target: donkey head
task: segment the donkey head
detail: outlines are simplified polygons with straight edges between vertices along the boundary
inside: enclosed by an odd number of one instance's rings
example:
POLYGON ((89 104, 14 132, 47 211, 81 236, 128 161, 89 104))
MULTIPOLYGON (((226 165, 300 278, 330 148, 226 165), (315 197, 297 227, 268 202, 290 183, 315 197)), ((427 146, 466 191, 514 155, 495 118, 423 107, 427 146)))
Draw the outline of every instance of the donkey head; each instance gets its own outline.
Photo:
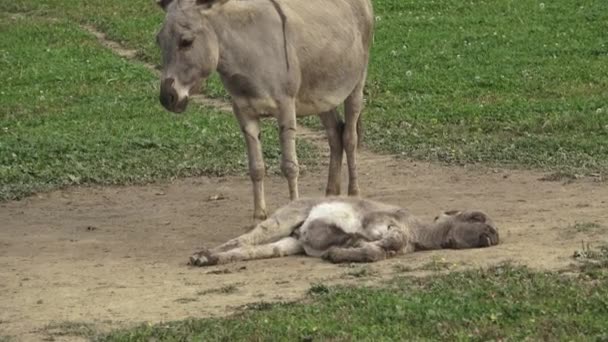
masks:
POLYGON ((162 63, 160 94, 160 101, 167 110, 174 112, 182 112, 186 109, 188 102, 188 97, 197 90, 201 83, 217 68, 219 56, 219 49, 217 37, 206 16, 210 15, 217 8, 228 0, 157 0, 158 5, 162 7, 166 13, 163 25, 156 37, 157 43, 161 51, 162 63))

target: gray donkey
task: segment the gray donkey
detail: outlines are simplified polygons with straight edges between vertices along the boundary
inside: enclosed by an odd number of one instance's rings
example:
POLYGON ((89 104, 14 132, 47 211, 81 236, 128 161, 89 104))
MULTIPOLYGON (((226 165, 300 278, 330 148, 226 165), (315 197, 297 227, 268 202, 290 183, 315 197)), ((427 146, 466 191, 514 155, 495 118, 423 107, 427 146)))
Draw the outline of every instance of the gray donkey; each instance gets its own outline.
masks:
POLYGON ((259 223, 249 232, 233 239, 213 249, 205 249, 190 256, 190 264, 198 266, 217 265, 236 261, 278 257, 299 254, 323 258, 335 263, 346 262, 374 262, 401 253, 445 248, 458 249, 489 247, 499 244, 498 229, 487 215, 480 211, 459 211, 455 210, 443 212, 428 224, 422 222, 407 210, 400 207, 359 198, 328 197, 317 199, 301 199, 293 201, 279 209, 266 220, 259 223))
POLYGON ((254 199, 254 218, 263 220, 267 217, 263 183, 265 168, 261 149, 259 119, 265 115, 277 118, 280 134, 282 174, 287 178, 291 201, 299 197, 297 183, 299 172, 295 141, 296 131, 296 116, 319 115, 327 133, 330 149, 330 159, 326 195, 338 195, 340 191, 340 177, 343 153, 346 152, 349 175, 348 195, 355 196, 359 194, 356 166, 356 154, 359 138, 360 116, 363 105, 363 93, 373 32, 373 10, 369 0, 156 0, 167 11, 164 23, 156 38, 162 53, 162 67, 160 100, 164 107, 173 112, 183 112, 187 106, 188 98, 213 71, 217 70, 225 87, 231 96, 233 109, 246 141, 254 199), (340 118, 336 108, 344 102, 344 123, 340 118))

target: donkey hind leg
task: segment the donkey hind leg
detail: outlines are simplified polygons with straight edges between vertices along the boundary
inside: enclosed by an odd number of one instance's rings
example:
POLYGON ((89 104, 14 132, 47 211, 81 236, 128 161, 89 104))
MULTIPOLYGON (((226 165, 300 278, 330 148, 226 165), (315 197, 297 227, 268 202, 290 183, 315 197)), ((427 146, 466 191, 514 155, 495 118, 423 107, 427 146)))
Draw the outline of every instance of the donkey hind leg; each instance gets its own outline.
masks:
POLYGON ((281 169, 284 176, 287 179, 290 197, 291 201, 299 199, 298 185, 299 167, 296 150, 296 129, 297 123, 296 119, 295 102, 294 98, 280 102, 279 108, 280 106, 280 111, 277 118, 279 127, 280 142, 281 150, 281 169))
POLYGON ((358 129, 360 116, 363 106, 363 91, 365 76, 362 81, 357 85, 353 91, 345 101, 344 103, 345 115, 345 127, 343 135, 343 144, 346 155, 349 174, 348 195, 351 196, 358 196, 360 192, 358 182, 358 175, 356 167, 356 156, 359 138, 358 135, 358 129))
POLYGON ((197 266, 206 266, 224 264, 231 262, 269 258, 274 258, 298 254, 302 254, 304 250, 300 241, 292 237, 287 237, 272 243, 260 245, 239 247, 225 252, 215 253, 208 251, 203 251, 196 253, 190 257, 190 264, 197 266))
POLYGON ((340 118, 337 108, 319 115, 326 132, 330 149, 330 159, 328 173, 328 178, 326 190, 326 196, 340 195, 341 169, 344 152, 342 138, 344 127, 344 123, 340 118))
POLYGON ((296 228, 302 224, 308 215, 309 210, 317 200, 305 199, 291 202, 287 205, 280 208, 267 219, 257 224, 253 229, 248 232, 230 240, 223 244, 212 249, 211 252, 215 253, 227 251, 236 248, 249 245, 256 245, 265 244, 277 241, 283 238, 290 236, 296 228))

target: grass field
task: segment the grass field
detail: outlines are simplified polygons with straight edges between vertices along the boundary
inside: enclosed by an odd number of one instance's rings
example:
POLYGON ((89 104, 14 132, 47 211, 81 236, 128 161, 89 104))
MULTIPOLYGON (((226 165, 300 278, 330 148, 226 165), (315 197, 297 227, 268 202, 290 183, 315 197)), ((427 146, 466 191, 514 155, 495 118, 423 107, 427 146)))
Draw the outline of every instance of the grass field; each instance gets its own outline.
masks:
MULTIPOLYGON (((375 0, 376 32, 367 90, 366 144, 375 151, 399 154, 409 158, 460 164, 474 163, 575 173, 606 173, 608 165, 608 1, 449 1, 375 0)), ((162 13, 151 0, 81 2, 74 0, 19 0, 0 3, 0 76, 4 80, 0 92, 0 200, 14 199, 72 184, 132 184, 196 175, 219 175, 246 171, 244 144, 233 116, 193 105, 183 116, 170 115, 161 108, 157 99, 158 79, 145 68, 114 55, 78 26, 82 23, 91 24, 125 46, 137 50, 139 60, 158 64, 158 53, 153 37, 162 20, 162 13)), ((178 341, 201 336, 211 340, 326 339, 349 340, 391 338, 477 340, 499 339, 608 340, 607 257, 600 254, 578 274, 569 277, 508 266, 420 279, 398 279, 382 288, 329 288, 322 285, 312 287, 310 298, 298 304, 259 305, 241 315, 225 319, 191 320, 116 332, 100 339, 122 341, 157 339, 178 341)), ((274 122, 264 125, 265 158, 272 165, 276 165, 279 150, 274 122)), ((315 163, 317 150, 301 140, 298 154, 303 163, 315 163)), ((226 97, 215 77, 207 88, 211 97, 226 97)))
POLYGON ((469 271, 423 278, 398 278, 378 288, 356 287, 327 287, 321 284, 312 286, 307 299, 300 303, 269 304, 261 303, 252 306, 242 314, 225 319, 194 319, 151 326, 145 325, 135 329, 117 332, 97 338, 102 341, 147 341, 153 338, 165 341, 202 340, 209 341, 231 341, 242 340, 259 341, 374 340, 451 340, 466 341, 509 340, 605 340, 608 336, 608 280, 606 272, 608 253, 603 253, 603 274, 594 270, 577 277, 531 271, 525 268, 503 265, 481 271, 469 271))
MULTIPOLYGON (((235 119, 230 115, 208 108, 193 106, 183 115, 177 116, 166 113, 158 103, 157 78, 146 69, 122 59, 100 46, 94 38, 66 19, 52 20, 41 18, 12 19, 3 13, 0 24, 0 77, 5 80, 0 99, 0 199, 16 199, 32 193, 75 184, 130 184, 203 174, 216 175, 245 171, 247 165, 243 139, 235 119)), ((277 129, 271 121, 264 125, 264 157, 275 171, 279 153, 277 129)), ((315 150, 309 143, 299 141, 299 158, 306 164, 315 164, 315 150)))
MULTIPOLYGON (((583 173, 605 172, 608 165, 608 103, 608 43, 603 32, 608 31, 608 4, 601 1, 586 0, 574 3, 564 0, 543 3, 539 1, 474 1, 465 3, 445 0, 429 2, 378 0, 374 2, 376 14, 376 30, 367 94, 368 105, 365 117, 368 145, 375 150, 400 154, 417 159, 436 160, 452 163, 482 163, 583 173)), ((162 19, 162 13, 151 1, 139 0, 126 3, 117 0, 89 3, 61 0, 22 0, 3 5, 6 10, 58 17, 63 17, 97 26, 111 38, 139 51, 139 58, 152 63, 158 63, 158 52, 152 38, 162 19)), ((215 78, 208 88, 209 95, 215 97, 226 96, 215 78)))

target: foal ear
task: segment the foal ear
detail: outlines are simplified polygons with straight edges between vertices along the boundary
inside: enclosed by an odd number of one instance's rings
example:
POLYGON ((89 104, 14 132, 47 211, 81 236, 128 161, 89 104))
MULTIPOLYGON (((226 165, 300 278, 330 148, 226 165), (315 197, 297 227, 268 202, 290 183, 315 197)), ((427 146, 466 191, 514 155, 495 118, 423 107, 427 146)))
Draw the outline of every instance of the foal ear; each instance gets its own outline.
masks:
POLYGON ((465 213, 465 217, 467 221, 486 223, 487 219, 487 215, 484 213, 480 211, 471 211, 465 213))
POLYGON ((173 2, 175 0, 156 0, 157 5, 159 5, 162 9, 166 11, 169 4, 173 2))

